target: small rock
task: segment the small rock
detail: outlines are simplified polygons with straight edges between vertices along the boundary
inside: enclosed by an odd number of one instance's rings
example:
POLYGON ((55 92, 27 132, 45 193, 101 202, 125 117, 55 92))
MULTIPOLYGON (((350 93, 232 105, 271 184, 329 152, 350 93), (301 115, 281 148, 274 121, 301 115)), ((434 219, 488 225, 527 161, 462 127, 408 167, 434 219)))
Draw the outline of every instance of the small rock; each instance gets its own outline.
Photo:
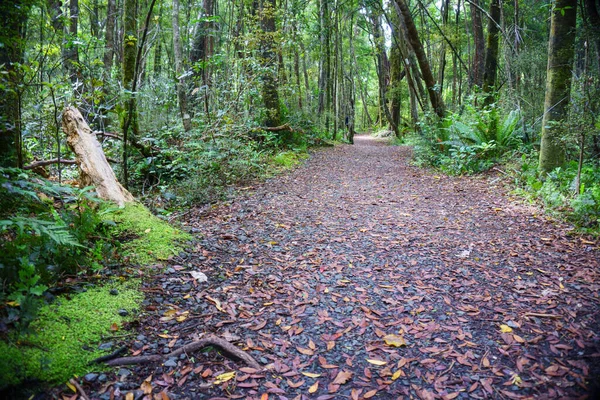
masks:
POLYGON ((136 341, 135 343, 134 341, 133 347, 137 350, 141 349, 144 345, 142 342, 138 341, 136 341))
POLYGON ((177 363, 176 359, 172 359, 172 358, 168 360, 164 363, 165 368, 166 367, 177 367, 177 363))
POLYGON ((95 382, 98 379, 99 375, 94 373, 89 373, 84 376, 84 380, 89 383, 95 382))
POLYGON ((130 314, 129 313, 127 310, 123 309, 119 309, 118 312, 119 315, 124 317, 130 314))
POLYGON ((163 349, 163 354, 169 354, 171 352, 170 348, 166 347, 163 349))
POLYGON ((103 350, 109 350, 113 347, 114 343, 112 342, 107 342, 99 345, 98 349, 103 350))
POLYGON ((107 377, 108 378, 106 374, 100 374, 97 379, 97 381, 102 383, 107 381, 107 377))
POLYGON ((132 374, 132 373, 129 369, 125 368, 120 368, 117 373, 117 375, 122 376, 128 376, 132 374))
POLYGON ((111 289, 109 293, 111 294, 109 295, 113 295, 115 296, 119 294, 118 290, 116 289, 111 289))
POLYGON ((146 336, 142 334, 139 335, 135 338, 139 341, 144 341, 146 340, 146 336))

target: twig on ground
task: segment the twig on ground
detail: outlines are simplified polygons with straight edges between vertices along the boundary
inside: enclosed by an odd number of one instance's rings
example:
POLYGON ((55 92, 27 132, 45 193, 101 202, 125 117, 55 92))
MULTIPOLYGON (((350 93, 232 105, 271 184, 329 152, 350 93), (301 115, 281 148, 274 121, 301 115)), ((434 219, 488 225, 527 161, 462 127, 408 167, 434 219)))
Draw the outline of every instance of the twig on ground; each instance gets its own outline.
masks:
POLYGON ((83 399, 85 400, 89 400, 89 398, 83 389, 76 380, 71 378, 69 381, 78 391, 83 399))
POLYGON ((181 354, 194 352, 208 346, 215 346, 220 348, 227 354, 232 357, 243 361, 249 366, 256 369, 262 369, 261 365, 251 356, 245 351, 240 349, 226 340, 212 335, 210 335, 203 338, 183 346, 172 352, 165 355, 152 355, 132 357, 125 357, 109 360, 106 364, 110 366, 132 365, 155 362, 159 362, 163 360, 180 356, 181 354))
POLYGON ((112 353, 102 356, 91 361, 89 364, 92 364, 104 362, 111 360, 117 357, 126 351, 127 351, 128 348, 129 347, 125 346, 118 349, 112 353))

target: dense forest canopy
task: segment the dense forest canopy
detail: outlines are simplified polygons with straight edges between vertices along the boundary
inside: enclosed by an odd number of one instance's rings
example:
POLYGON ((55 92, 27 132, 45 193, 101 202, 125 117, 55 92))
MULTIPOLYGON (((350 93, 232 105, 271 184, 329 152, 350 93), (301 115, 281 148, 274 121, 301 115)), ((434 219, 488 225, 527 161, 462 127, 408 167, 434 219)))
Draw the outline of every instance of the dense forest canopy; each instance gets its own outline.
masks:
MULTIPOLYGON (((539 143, 545 110, 561 111, 550 119, 565 120, 569 101, 544 105, 548 60, 548 42, 565 40, 575 55, 561 53, 567 69, 559 79, 574 87, 572 111, 582 116, 576 119, 586 135, 584 146, 594 159, 599 146, 595 124, 598 65, 598 4, 596 0, 574 1, 385 1, 381 0, 315 1, 286 0, 276 1, 135 1, 10 1, 1 4, 7 23, 2 29, 3 100, 1 106, 3 122, 2 141, 3 164, 24 167, 35 161, 54 160, 53 172, 64 168, 58 162, 71 158, 57 122, 65 104, 78 106, 95 131, 103 134, 107 154, 113 155, 124 172, 139 164, 139 157, 173 161, 168 140, 178 141, 177 150, 213 134, 261 136, 254 128, 281 126, 286 123, 307 127, 335 140, 353 131, 388 126, 397 136, 431 122, 432 113, 446 118, 446 110, 461 117, 470 106, 502 116, 514 111, 519 114, 519 137, 529 143, 539 143), (564 28, 550 28, 554 20, 564 28)), ((557 135, 558 161, 542 167, 548 171, 564 162, 563 152, 576 159, 580 140, 562 130, 557 135)), ((283 141, 296 140, 291 129, 283 129, 270 136, 283 141)), ((138 184, 145 176, 135 176, 124 182, 138 184)))

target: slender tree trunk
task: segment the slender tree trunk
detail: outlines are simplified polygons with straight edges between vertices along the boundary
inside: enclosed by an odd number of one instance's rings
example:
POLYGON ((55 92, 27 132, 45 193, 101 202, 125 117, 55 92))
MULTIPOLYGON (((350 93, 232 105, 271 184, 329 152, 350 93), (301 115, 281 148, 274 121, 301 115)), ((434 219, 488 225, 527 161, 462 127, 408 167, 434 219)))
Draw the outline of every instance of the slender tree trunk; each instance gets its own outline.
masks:
POLYGON ((542 124, 542 134, 539 164, 539 168, 542 172, 547 173, 564 164, 565 158, 565 151, 561 141, 564 131, 560 124, 567 117, 570 95, 573 59, 574 55, 574 42, 576 34, 576 20, 577 0, 557 0, 552 11, 550 36, 548 50, 548 62, 546 84, 546 91, 544 107, 545 111, 542 124))
POLYGON ((471 74, 471 84, 481 87, 483 86, 483 77, 485 65, 485 42, 480 8, 478 8, 479 4, 479 0, 471 0, 470 8, 474 43, 474 53, 471 74))
POLYGON ((423 79, 427 87, 427 90, 432 107, 435 113, 442 119, 445 115, 445 107, 431 70, 428 60, 426 56, 415 25, 409 9, 404 0, 395 0, 401 13, 407 29, 408 36, 407 38, 413 49, 417 58, 423 79))
POLYGON ((183 58, 180 38, 179 19, 179 0, 173 0, 172 20, 173 38, 173 42, 175 65, 175 71, 176 87, 180 113, 183 123, 184 131, 188 132, 191 128, 191 118, 188 112, 188 106, 187 95, 186 93, 184 79, 181 77, 183 73, 183 58))
MULTIPOLYGON (((79 14, 79 0, 70 0, 69 5, 69 41, 65 53, 65 65, 66 71, 72 84, 75 85, 78 83, 80 77, 79 54, 77 41, 79 14)), ((77 94, 82 92, 78 88, 74 86, 75 93, 77 94)))
POLYGON ((596 52, 596 56, 597 68, 600 75, 600 6, 596 0, 584 0, 585 5, 586 13, 588 17, 588 26, 592 34, 592 40, 594 44, 596 52))
MULTIPOLYGON (((440 93, 443 93, 444 82, 444 78, 446 63, 446 42, 442 40, 439 57, 439 61, 438 80, 440 88, 440 93)), ((443 0, 442 3, 441 16, 442 14, 442 29, 445 34, 448 24, 449 12, 450 4, 450 0, 443 0)))
POLYGON ((116 13, 115 0, 108 0, 107 5, 107 15, 105 35, 105 48, 103 58, 104 67, 106 76, 110 76, 111 69, 112 69, 114 54, 114 37, 115 29, 116 13))
POLYGON ((486 96, 484 101, 484 105, 487 106, 493 103, 495 99, 494 93, 496 89, 496 84, 498 63, 499 41, 499 26, 501 15, 500 3, 499 0, 491 0, 490 9, 490 15, 491 19, 488 20, 488 31, 483 82, 483 91, 486 96))

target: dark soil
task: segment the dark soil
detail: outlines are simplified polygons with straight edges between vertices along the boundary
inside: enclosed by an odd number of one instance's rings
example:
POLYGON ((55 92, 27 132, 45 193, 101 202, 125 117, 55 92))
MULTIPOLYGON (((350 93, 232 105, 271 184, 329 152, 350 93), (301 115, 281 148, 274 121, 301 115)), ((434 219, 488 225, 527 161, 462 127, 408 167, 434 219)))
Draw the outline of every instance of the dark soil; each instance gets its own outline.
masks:
POLYGON ((387 146, 368 137, 356 137, 356 144, 317 151, 304 166, 255 188, 246 188, 232 203, 190 211, 183 222, 198 234, 194 249, 173 259, 166 273, 145 282, 147 299, 138 337, 130 343, 130 355, 165 354, 208 333, 224 338, 245 350, 265 368, 256 371, 211 349, 158 363, 118 368, 103 379, 81 385, 91 398, 126 398, 142 398, 144 389, 157 399, 222 398, 272 399, 380 399, 577 398, 588 395, 593 377, 598 373, 600 320, 598 290, 599 244, 571 233, 568 227, 549 218, 539 210, 512 199, 497 177, 447 177, 410 166, 410 148, 387 146), (205 284, 194 280, 190 271, 202 271, 209 279, 205 284))

